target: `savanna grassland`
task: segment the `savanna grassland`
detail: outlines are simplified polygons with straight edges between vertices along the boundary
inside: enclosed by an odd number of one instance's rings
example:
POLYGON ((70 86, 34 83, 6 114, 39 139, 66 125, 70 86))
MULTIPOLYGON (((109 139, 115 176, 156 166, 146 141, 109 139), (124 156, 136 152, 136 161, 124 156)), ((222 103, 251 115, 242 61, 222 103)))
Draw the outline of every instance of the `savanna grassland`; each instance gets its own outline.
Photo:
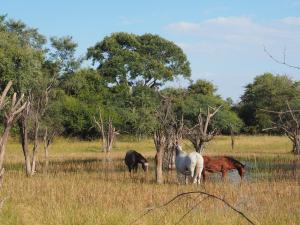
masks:
MULTIPOLYGON (((226 181, 222 182, 218 176, 211 176, 206 183, 199 186, 177 184, 175 172, 164 172, 165 184, 157 185, 154 181, 154 164, 153 159, 155 152, 152 140, 144 140, 140 142, 129 138, 119 138, 114 147, 113 152, 108 155, 100 152, 100 144, 97 140, 93 142, 62 139, 58 139, 50 148, 49 166, 46 170, 42 149, 40 149, 37 173, 31 178, 26 178, 23 166, 23 157, 20 144, 13 140, 8 144, 5 161, 5 176, 4 183, 0 191, 0 197, 6 199, 0 213, 0 224, 7 225, 17 224, 32 225, 51 225, 61 224, 65 225, 96 224, 129 224, 148 210, 161 205, 180 193, 198 190, 207 192, 223 198, 237 209, 243 212, 257 224, 299 224, 300 218, 300 157, 290 154, 291 145, 286 137, 262 136, 241 136, 236 138, 235 149, 231 150, 229 137, 222 136, 217 138, 206 147, 205 154, 222 155, 224 154, 234 156, 247 165, 247 174, 245 180, 240 184, 236 173, 232 173, 226 181), (127 149, 135 149, 141 152, 150 159, 150 170, 146 176, 141 170, 131 178, 124 165, 123 158, 127 149)), ((134 223, 136 224, 249 224, 245 219, 219 201, 196 194, 180 198, 165 207, 154 210, 134 223), (186 217, 182 216, 194 207, 186 217)), ((184 150, 191 151, 193 147, 187 142, 182 145, 184 150)))

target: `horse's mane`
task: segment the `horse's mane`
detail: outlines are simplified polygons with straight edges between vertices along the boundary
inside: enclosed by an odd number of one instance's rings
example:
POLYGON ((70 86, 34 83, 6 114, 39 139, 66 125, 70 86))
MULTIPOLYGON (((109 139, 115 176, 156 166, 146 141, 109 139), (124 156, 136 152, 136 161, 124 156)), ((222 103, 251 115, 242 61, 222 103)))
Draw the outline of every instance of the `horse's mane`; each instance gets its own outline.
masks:
POLYGON ((224 156, 224 158, 226 158, 235 164, 238 164, 242 166, 243 167, 245 167, 245 165, 240 162, 232 157, 228 156, 224 156))
POLYGON ((134 150, 131 150, 132 154, 135 154, 138 158, 140 160, 145 162, 146 164, 148 162, 146 158, 138 152, 134 150))
POLYGON ((177 144, 175 145, 176 155, 178 155, 180 153, 186 154, 185 150, 184 152, 181 146, 177 144))

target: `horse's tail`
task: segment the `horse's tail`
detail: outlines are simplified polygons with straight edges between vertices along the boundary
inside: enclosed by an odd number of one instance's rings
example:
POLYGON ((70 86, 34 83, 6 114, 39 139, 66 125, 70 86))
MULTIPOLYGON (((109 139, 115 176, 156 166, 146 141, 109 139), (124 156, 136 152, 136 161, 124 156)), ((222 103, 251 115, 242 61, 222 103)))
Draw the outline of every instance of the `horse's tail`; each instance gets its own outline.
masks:
POLYGON ((200 155, 197 155, 196 170, 196 174, 202 175, 201 174, 201 173, 204 167, 204 160, 202 156, 203 155, 198 154, 200 155))
POLYGON ((201 177, 204 167, 204 161, 203 157, 199 154, 199 156, 197 153, 197 159, 195 168, 194 177, 194 183, 200 184, 200 181, 201 177))

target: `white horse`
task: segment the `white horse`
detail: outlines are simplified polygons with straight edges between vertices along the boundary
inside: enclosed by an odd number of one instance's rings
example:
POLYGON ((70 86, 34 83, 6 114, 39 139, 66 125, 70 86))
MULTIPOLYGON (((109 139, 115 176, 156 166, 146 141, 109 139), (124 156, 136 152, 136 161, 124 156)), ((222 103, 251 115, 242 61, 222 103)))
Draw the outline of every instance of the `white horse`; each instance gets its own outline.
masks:
POLYGON ((204 162, 203 158, 201 154, 196 152, 187 153, 182 150, 181 146, 176 144, 176 157, 175 161, 176 169, 178 177, 178 179, 180 174, 186 175, 185 176, 185 182, 187 185, 189 176, 193 179, 193 183, 195 183, 200 184, 200 180, 202 171, 204 167, 204 162))

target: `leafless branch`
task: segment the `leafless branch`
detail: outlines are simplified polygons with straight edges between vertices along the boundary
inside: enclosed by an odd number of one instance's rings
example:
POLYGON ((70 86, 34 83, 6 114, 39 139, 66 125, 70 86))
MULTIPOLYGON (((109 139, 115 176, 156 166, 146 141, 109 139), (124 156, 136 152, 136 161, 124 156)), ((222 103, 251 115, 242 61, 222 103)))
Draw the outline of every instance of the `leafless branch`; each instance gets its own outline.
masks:
POLYGON ((232 205, 225 200, 224 199, 212 194, 206 192, 200 191, 191 191, 189 192, 184 192, 177 195, 167 202, 160 206, 152 208, 146 211, 146 212, 129 224, 134 224, 147 215, 153 211, 167 206, 171 203, 180 198, 184 196, 188 196, 192 194, 200 194, 206 196, 209 198, 215 199, 222 202, 223 203, 231 209, 237 213, 250 223, 250 224, 255 225, 255 223, 247 216, 241 211, 237 209, 232 205))
POLYGON ((292 153, 296 154, 300 154, 300 140, 299 136, 300 130, 299 119, 299 115, 296 114, 296 112, 300 112, 300 110, 292 110, 290 106, 289 102, 286 102, 287 106, 287 110, 285 111, 276 111, 261 109, 260 110, 264 112, 275 114, 278 118, 273 118, 272 125, 273 123, 272 127, 266 128, 262 130, 265 131, 269 130, 276 129, 283 131, 291 141, 293 145, 292 153))
POLYGON ((287 66, 291 68, 298 69, 300 70, 300 67, 298 66, 296 66, 286 63, 286 49, 284 49, 283 57, 283 61, 280 60, 276 58, 267 50, 265 46, 264 47, 264 52, 275 62, 279 64, 281 64, 287 66))
POLYGON ((12 81, 9 81, 4 90, 0 98, 0 110, 2 109, 5 104, 5 99, 7 94, 9 90, 12 85, 12 81))

